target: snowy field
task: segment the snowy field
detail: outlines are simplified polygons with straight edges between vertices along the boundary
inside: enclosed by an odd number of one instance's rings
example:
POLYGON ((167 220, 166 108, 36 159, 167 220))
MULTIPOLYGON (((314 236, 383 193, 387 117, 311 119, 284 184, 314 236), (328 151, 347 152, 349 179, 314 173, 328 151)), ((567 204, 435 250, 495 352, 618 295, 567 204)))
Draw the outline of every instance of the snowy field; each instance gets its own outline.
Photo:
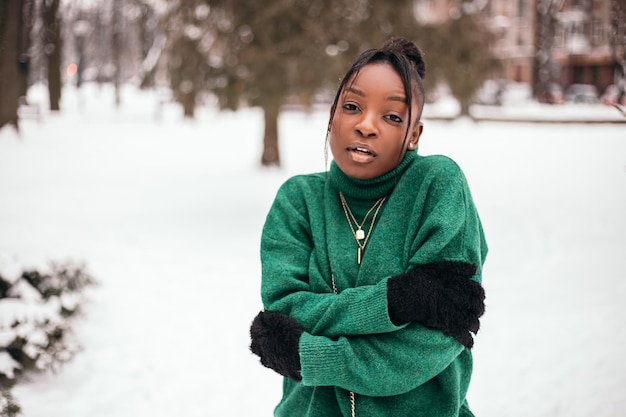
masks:
MULTIPOLYGON (((83 261, 101 284, 91 290, 85 316, 76 327, 84 350, 58 374, 44 375, 13 390, 27 417, 61 417, 270 416, 280 396, 281 378, 261 366, 247 348, 249 323, 260 308, 258 244, 263 220, 279 184, 293 174, 326 169, 323 155, 327 111, 283 113, 280 122, 283 169, 260 169, 262 117, 256 109, 222 113, 203 107, 195 121, 182 121, 179 108, 167 104, 159 109, 153 96, 125 89, 120 109, 114 109, 111 91, 89 87, 80 91, 65 90, 61 115, 44 114, 42 121, 24 120, 19 137, 11 128, 0 129, 0 254, 30 267, 50 259, 83 261)), ((475 345, 475 372, 468 400, 477 417, 621 417, 626 409, 626 331, 626 124, 562 124, 442 122, 426 120, 419 151, 424 154, 443 153, 455 159, 466 172, 491 246, 484 273, 488 309, 475 345)))

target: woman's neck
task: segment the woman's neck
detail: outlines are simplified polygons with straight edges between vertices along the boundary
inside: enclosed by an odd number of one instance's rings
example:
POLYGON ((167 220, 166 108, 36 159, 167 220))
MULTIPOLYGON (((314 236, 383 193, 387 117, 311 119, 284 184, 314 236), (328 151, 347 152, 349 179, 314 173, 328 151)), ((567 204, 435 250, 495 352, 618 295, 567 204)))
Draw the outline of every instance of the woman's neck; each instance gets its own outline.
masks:
POLYGON ((396 168, 379 177, 365 180, 350 177, 343 172, 338 166, 335 161, 332 160, 329 171, 329 179, 331 186, 335 188, 349 198, 359 200, 374 200, 390 194, 397 183, 401 175, 416 158, 418 154, 414 151, 407 151, 402 160, 396 168))

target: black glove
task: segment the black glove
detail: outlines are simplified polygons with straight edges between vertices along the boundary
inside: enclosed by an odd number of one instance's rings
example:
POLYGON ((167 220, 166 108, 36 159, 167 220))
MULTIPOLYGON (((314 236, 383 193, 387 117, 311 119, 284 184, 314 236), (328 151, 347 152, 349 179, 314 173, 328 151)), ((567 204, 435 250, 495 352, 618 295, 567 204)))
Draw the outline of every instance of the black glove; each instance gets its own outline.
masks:
POLYGON ((302 378, 300 373, 301 369, 299 351, 299 340, 304 330, 302 326, 294 319, 285 314, 279 312, 261 311, 255 318, 252 323, 250 330, 251 342, 250 348, 253 353, 259 356, 262 364, 284 376, 299 382, 302 378))
POLYGON ((473 338, 472 333, 476 333, 480 326, 479 318, 483 315, 485 308, 484 303, 485 295, 484 290, 479 283, 471 279, 475 275, 477 267, 473 264, 462 262, 443 261, 424 265, 420 265, 409 271, 390 278, 387 283, 387 294, 389 315, 393 323, 398 325, 410 322, 418 322, 426 326, 440 330, 456 339, 468 349, 473 346, 473 338))

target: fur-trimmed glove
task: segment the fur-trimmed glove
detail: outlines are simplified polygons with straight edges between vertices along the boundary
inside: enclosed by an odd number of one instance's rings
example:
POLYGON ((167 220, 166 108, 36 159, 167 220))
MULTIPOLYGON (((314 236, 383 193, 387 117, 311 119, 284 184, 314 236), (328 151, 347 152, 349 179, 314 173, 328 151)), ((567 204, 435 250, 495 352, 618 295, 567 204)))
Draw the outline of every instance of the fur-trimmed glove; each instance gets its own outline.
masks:
POLYGON ((251 342, 250 348, 253 353, 259 356, 262 364, 284 376, 297 381, 301 380, 301 368, 299 352, 299 340, 304 330, 302 326, 294 319, 283 313, 267 311, 261 311, 255 318, 252 323, 250 330, 251 342))
POLYGON ((477 268, 475 264, 461 262, 443 261, 417 266, 408 272, 391 277, 387 283, 387 294, 389 317, 397 325, 409 322, 418 322, 426 326, 440 330, 446 334, 455 338, 468 349, 474 345, 472 333, 479 331, 480 324, 479 319, 485 311, 484 301, 485 295, 483 287, 477 282, 471 279, 475 275, 477 268))

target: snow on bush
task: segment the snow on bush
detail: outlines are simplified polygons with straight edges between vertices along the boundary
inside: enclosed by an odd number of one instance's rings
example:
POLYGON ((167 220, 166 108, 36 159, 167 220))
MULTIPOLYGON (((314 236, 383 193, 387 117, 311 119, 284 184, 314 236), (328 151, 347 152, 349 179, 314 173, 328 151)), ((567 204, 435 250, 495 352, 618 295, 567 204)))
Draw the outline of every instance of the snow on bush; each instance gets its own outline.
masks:
POLYGON ((0 417, 11 417, 19 413, 19 408, 10 395, 10 389, 30 372, 55 371, 64 363, 71 359, 80 348, 72 332, 72 321, 78 314, 85 297, 83 291, 86 287, 95 284, 93 277, 85 271, 84 265, 71 262, 56 263, 51 261, 46 267, 21 269, 16 268, 15 262, 0 262, 0 417))
POLYGON ((14 417, 20 414, 21 410, 18 404, 14 400, 11 394, 8 390, 0 389, 0 417, 14 417))

